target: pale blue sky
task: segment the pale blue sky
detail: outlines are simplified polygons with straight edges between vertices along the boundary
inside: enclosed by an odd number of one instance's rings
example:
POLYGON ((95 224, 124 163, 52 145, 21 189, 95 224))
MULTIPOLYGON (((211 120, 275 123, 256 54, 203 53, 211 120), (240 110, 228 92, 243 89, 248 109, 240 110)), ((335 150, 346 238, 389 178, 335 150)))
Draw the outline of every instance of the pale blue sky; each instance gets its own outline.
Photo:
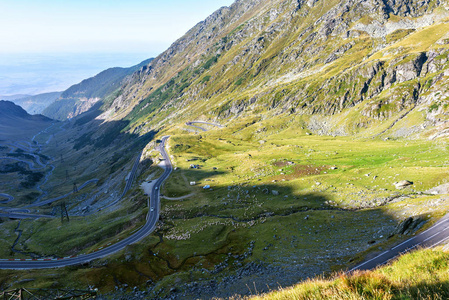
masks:
POLYGON ((110 67, 129 67, 151 57, 156 57, 191 28, 221 7, 231 5, 235 0, 0 0, 0 95, 25 94, 36 94, 46 92, 63 90, 110 67))
POLYGON ((229 6, 235 0, 0 0, 0 53, 38 52, 147 52, 155 55, 163 51, 173 42, 200 21, 222 6, 229 6))

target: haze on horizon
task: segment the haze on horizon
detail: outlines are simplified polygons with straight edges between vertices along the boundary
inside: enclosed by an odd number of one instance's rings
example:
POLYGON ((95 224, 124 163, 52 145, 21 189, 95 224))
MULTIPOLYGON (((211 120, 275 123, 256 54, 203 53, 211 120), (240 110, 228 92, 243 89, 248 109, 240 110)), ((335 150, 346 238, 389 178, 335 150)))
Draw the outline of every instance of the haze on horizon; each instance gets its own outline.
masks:
POLYGON ((0 51, 0 95, 25 94, 35 94, 66 89, 70 86, 109 67, 129 67, 151 57, 155 57, 166 49, 192 27, 223 6, 229 6, 235 0, 170 0, 164 1, 146 0, 131 0, 127 1, 111 0, 71 0, 67 1, 47 0, 24 0, 20 1, 2 0, 0 4, 0 38, 2 44, 0 51))

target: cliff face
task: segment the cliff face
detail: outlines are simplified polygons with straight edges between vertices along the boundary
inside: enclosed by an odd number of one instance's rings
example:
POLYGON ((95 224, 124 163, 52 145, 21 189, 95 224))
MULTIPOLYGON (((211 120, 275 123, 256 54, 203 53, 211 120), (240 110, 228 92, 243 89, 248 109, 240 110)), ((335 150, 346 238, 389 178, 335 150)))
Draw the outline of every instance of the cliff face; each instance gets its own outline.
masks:
POLYGON ((194 118, 216 119, 223 123, 237 117, 258 114, 267 117, 279 114, 316 115, 334 118, 318 132, 328 134, 346 134, 376 125, 383 121, 395 122, 406 117, 413 117, 412 126, 419 126, 427 122, 425 127, 445 125, 446 119, 446 99, 449 95, 445 88, 449 47, 449 26, 447 22, 449 5, 447 1, 389 0, 342 1, 306 0, 242 0, 219 10, 193 28, 156 59, 133 74, 121 88, 119 93, 105 106, 106 112, 101 116, 106 119, 128 119, 135 131, 144 131, 194 118), (409 113, 413 110, 420 111, 419 116, 409 113))

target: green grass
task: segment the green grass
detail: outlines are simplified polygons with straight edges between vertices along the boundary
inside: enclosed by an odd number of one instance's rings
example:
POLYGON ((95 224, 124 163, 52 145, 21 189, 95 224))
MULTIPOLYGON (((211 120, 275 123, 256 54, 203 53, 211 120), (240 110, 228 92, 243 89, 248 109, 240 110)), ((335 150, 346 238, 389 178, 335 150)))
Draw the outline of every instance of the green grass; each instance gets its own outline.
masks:
POLYGON ((434 250, 421 250, 408 254, 402 256, 391 264, 373 271, 361 272, 357 272, 347 275, 342 274, 337 276, 333 279, 312 279, 293 287, 279 290, 263 295, 252 297, 248 297, 248 299, 265 299, 269 300, 292 299, 393 299, 447 299, 449 296, 449 277, 448 268, 449 254, 441 249, 434 250))
POLYGON ((187 178, 185 174, 188 174, 188 172, 183 170, 175 170, 172 174, 167 180, 164 184, 162 189, 163 195, 170 197, 179 197, 184 196, 188 194, 193 191, 193 188, 188 188, 190 187, 190 183, 187 178))
MULTIPOLYGON (((408 216, 421 216, 427 220, 427 227, 449 208, 449 203, 442 196, 416 194, 448 181, 449 167, 446 161, 448 147, 444 141, 387 140, 307 135, 306 117, 280 116, 274 119, 261 120, 256 117, 237 120, 227 127, 194 134, 173 130, 169 143, 173 162, 176 168, 162 190, 165 196, 182 196, 193 192, 194 196, 179 201, 162 200, 161 223, 156 232, 142 242, 102 261, 94 262, 95 268, 91 270, 77 269, 76 274, 85 278, 80 283, 88 281, 105 293, 115 287, 115 278, 132 286, 143 286, 150 278, 162 292, 172 284, 186 278, 221 278, 237 270, 241 265, 257 260, 276 266, 284 266, 294 260, 305 268, 311 264, 323 272, 337 271, 363 259, 366 255, 397 242, 404 238, 396 236, 388 239, 398 223, 408 216), (396 190, 392 183, 403 179, 414 181, 414 185, 404 190, 396 190), (226 260, 225 271, 209 276, 203 269, 211 271, 226 260), (238 257, 247 253, 252 240, 255 246, 244 260, 227 259, 229 253, 238 257), (408 196, 399 202, 388 203, 388 199, 400 195, 408 196), (191 169, 190 164, 199 164, 201 169, 191 169), (196 181, 196 186, 189 186, 189 181, 196 181), (213 190, 202 189, 209 184, 213 190), (324 258, 317 264, 316 257, 324 258)), ((135 189, 129 193, 129 200, 122 210, 104 215, 73 219, 68 223, 61 224, 60 220, 26 221, 22 222, 23 240, 18 249, 49 255, 61 256, 91 251, 128 235, 142 223, 146 212, 142 192, 135 189)), ((153 166, 142 168, 138 182, 145 180, 151 174, 161 175, 162 170, 153 166)), ((59 286, 67 285, 71 277, 64 270, 57 271, 61 276, 59 286)), ((38 276, 35 272, 28 274, 17 272, 20 279, 38 276)), ((46 281, 35 281, 26 286, 44 286, 46 281)), ((12 225, 6 223, 1 227, 11 235, 12 225)), ((158 154, 153 152, 146 155, 157 163, 158 154)), ((93 193, 98 187, 92 186, 86 192, 93 193)), ((65 158, 76 160, 76 155, 65 158)), ((127 174, 127 168, 118 174, 127 174)))
MULTIPOLYGON (((162 261, 170 261, 171 266, 177 266, 176 270, 166 270, 168 275, 157 284, 161 288, 176 278, 182 278, 189 268, 205 268, 213 271, 213 266, 224 260, 223 249, 234 249, 234 253, 242 254, 250 241, 256 241, 251 256, 244 261, 262 261, 269 264, 282 265, 294 260, 316 265, 315 256, 326 257, 319 266, 322 271, 339 270, 347 266, 348 261, 361 261, 368 254, 400 241, 403 237, 388 238, 398 223, 408 216, 421 216, 428 221, 426 227, 443 214, 449 207, 444 197, 415 194, 448 181, 449 169, 445 159, 448 149, 445 142, 362 139, 306 135, 307 129, 301 129, 302 119, 283 117, 259 122, 252 118, 238 120, 228 127, 197 134, 173 134, 169 141, 176 170, 165 186, 164 194, 183 195, 195 191, 195 196, 179 201, 162 200, 162 217, 166 225, 160 233, 164 241, 152 249, 162 261), (414 185, 404 190, 397 190, 392 183, 403 179, 414 181, 414 185), (409 195, 399 202, 388 203, 388 199, 400 195, 409 195), (197 182, 198 186, 190 187, 185 180, 197 182), (199 164, 201 169, 190 169, 190 164, 199 164), (212 191, 201 189, 206 184, 212 186, 212 191), (236 241, 245 241, 239 249, 236 241), (280 195, 274 195, 271 190, 276 190, 280 195)), ((226 267, 230 273, 235 267, 235 262, 226 267)))
MULTIPOLYGON (((122 237, 127 235, 132 230, 142 225, 144 220, 144 209, 145 201, 139 201, 138 203, 134 203, 133 206, 139 206, 137 210, 131 206, 129 208, 118 210, 112 214, 102 215, 94 215, 86 217, 74 217, 70 218, 70 222, 61 222, 60 218, 41 220, 23 220, 20 228, 23 232, 21 240, 17 249, 35 253, 44 257, 54 255, 60 257, 76 254, 90 252, 92 245, 94 249, 98 248, 97 243, 103 242, 110 238, 122 237)), ((15 258, 26 258, 16 253, 15 258)))

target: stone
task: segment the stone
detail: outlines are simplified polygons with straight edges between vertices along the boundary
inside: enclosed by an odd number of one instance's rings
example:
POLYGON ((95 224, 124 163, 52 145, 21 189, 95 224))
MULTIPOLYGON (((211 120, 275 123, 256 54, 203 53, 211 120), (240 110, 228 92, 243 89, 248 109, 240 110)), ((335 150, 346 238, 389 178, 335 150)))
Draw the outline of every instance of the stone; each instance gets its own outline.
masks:
POLYGON ((275 196, 279 195, 279 191, 275 190, 273 190, 271 191, 274 196, 275 196))
POLYGON ((396 228, 393 234, 409 234, 419 229, 424 225, 425 221, 425 220, 420 217, 409 217, 401 222, 396 228))
POLYGON ((406 180, 401 180, 403 181, 395 182, 394 184, 397 189, 402 189, 408 186, 413 185, 413 182, 406 180))
POLYGON ((439 186, 433 188, 427 191, 426 192, 426 193, 435 195, 442 194, 449 194, 449 183, 446 183, 439 186))

